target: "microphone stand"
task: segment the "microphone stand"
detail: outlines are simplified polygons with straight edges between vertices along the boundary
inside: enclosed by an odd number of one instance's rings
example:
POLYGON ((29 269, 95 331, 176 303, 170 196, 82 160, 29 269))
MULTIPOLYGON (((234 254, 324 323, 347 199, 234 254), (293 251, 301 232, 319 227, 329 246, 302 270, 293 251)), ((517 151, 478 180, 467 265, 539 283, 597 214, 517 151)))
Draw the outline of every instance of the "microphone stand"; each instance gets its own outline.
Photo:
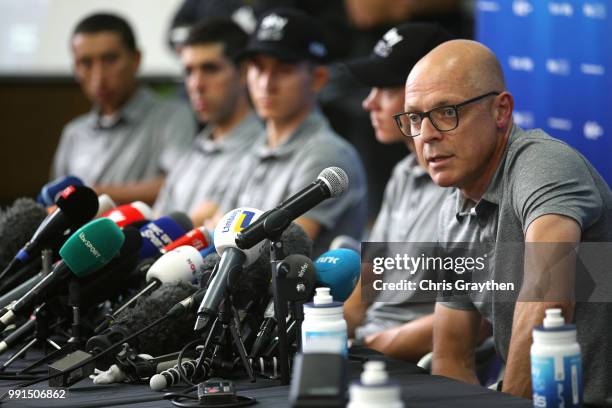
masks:
MULTIPOLYGON (((37 343, 43 343, 43 350, 46 354, 48 345, 49 345, 56 350, 62 349, 59 345, 49 338, 49 322, 50 316, 45 302, 35 309, 34 314, 34 319, 30 320, 23 325, 30 326, 32 321, 34 322, 35 331, 35 335, 28 343, 15 353, 0 367, 0 371, 6 370, 15 360, 21 356, 37 343)), ((26 370, 31 368, 30 366, 26 370)), ((24 371, 23 369, 20 373, 24 371)))
POLYGON ((72 315, 71 336, 63 347, 57 349, 43 357, 24 369, 20 371, 20 375, 26 373, 43 364, 56 360, 84 347, 85 339, 81 335, 81 312, 80 307, 81 299, 81 286, 77 277, 73 277, 69 284, 69 304, 72 310, 72 315))

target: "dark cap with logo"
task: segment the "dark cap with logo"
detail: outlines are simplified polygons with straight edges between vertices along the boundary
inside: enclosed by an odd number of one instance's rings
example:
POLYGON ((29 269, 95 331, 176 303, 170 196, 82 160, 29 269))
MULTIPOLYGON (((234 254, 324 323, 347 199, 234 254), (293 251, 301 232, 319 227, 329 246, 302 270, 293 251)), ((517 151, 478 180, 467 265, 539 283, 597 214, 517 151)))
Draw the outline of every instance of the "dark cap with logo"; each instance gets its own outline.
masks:
POLYGON ((258 21, 256 29, 252 35, 246 48, 238 57, 243 58, 248 58, 258 54, 264 54, 272 56, 286 62, 310 61, 316 63, 326 63, 328 59, 328 48, 325 42, 324 32, 318 21, 306 14, 298 10, 289 8, 274 8, 262 15, 258 21))
POLYGON ((357 80, 365 85, 372 87, 396 87, 404 85, 410 71, 416 63, 430 51, 441 43, 453 39, 452 35, 438 25, 426 23, 406 23, 391 29, 384 34, 382 38, 378 41, 369 57, 355 60, 344 64, 357 80))

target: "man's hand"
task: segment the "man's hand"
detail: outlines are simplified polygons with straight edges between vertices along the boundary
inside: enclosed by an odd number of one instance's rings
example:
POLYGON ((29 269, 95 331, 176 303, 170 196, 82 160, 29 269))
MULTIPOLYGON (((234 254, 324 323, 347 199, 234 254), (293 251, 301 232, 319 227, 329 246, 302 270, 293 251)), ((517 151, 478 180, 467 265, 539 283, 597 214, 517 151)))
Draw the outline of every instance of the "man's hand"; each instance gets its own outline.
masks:
POLYGON ((98 195, 105 194, 109 195, 117 205, 128 204, 134 201, 142 201, 152 206, 156 199, 160 189, 165 179, 164 177, 157 177, 138 182, 122 184, 97 184, 92 187, 98 195))

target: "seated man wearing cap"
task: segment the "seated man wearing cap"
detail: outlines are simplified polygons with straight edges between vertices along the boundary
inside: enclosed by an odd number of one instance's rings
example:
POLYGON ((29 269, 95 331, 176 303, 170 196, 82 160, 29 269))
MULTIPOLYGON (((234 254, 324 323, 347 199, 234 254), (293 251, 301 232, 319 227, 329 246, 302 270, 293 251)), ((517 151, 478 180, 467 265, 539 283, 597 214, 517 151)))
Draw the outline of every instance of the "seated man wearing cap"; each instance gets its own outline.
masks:
MULTIPOLYGON (((408 251, 419 254, 429 252, 427 246, 418 244, 435 242, 438 215, 440 204, 451 191, 434 184, 414 153, 414 142, 401 134, 394 121, 393 115, 402 110, 404 102, 404 84, 410 70, 415 63, 437 45, 452 38, 449 33, 436 25, 421 23, 408 23, 389 30, 376 44, 371 55, 367 58, 350 62, 346 66, 356 79, 372 89, 363 103, 363 108, 368 111, 378 142, 386 144, 403 142, 411 153, 397 164, 386 187, 381 208, 368 241, 384 243, 401 241, 408 251)), ((361 278, 354 291, 344 305, 344 313, 349 330, 355 341, 393 357, 416 362, 432 349, 433 317, 434 303, 419 296, 418 291, 381 291, 372 304, 362 297, 361 278)), ((384 276, 386 281, 397 282, 407 277, 405 271, 388 271, 384 276)), ((427 278, 427 271, 420 270, 411 276, 414 281, 427 278)))
POLYGON ((290 9, 275 9, 262 16, 244 54, 247 64, 247 82, 252 101, 258 114, 265 122, 265 140, 256 143, 253 150, 239 163, 237 174, 226 181, 231 186, 220 205, 221 213, 242 206, 254 207, 265 211, 274 207, 315 180, 322 170, 331 166, 341 167, 349 176, 349 188, 341 196, 324 201, 296 220, 315 242, 315 255, 327 249, 333 237, 343 234, 360 240, 366 218, 366 186, 363 166, 355 149, 335 133, 317 107, 316 96, 327 80, 328 70, 322 65, 327 59, 327 49, 317 22, 301 12, 290 9))

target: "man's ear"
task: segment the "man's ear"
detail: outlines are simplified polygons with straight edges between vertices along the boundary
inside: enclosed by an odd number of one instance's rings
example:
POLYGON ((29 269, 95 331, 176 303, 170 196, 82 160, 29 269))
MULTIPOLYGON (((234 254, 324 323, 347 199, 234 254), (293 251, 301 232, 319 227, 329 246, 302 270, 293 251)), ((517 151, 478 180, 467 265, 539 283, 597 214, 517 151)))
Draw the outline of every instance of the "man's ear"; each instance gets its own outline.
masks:
POLYGON ((512 115, 514 104, 513 96, 508 92, 504 91, 497 97, 497 101, 495 105, 495 121, 498 128, 501 129, 506 128, 512 120, 512 115))
POLYGON ((240 84, 245 87, 247 86, 247 73, 248 65, 246 61, 242 61, 236 64, 239 72, 240 84))
POLYGON ((322 89, 327 82, 329 78, 329 71, 327 67, 320 65, 316 65, 313 69, 313 80, 312 85, 313 91, 318 92, 322 89))
POLYGON ((140 50, 138 49, 133 52, 134 62, 134 68, 135 74, 139 70, 142 59, 142 54, 140 50))

